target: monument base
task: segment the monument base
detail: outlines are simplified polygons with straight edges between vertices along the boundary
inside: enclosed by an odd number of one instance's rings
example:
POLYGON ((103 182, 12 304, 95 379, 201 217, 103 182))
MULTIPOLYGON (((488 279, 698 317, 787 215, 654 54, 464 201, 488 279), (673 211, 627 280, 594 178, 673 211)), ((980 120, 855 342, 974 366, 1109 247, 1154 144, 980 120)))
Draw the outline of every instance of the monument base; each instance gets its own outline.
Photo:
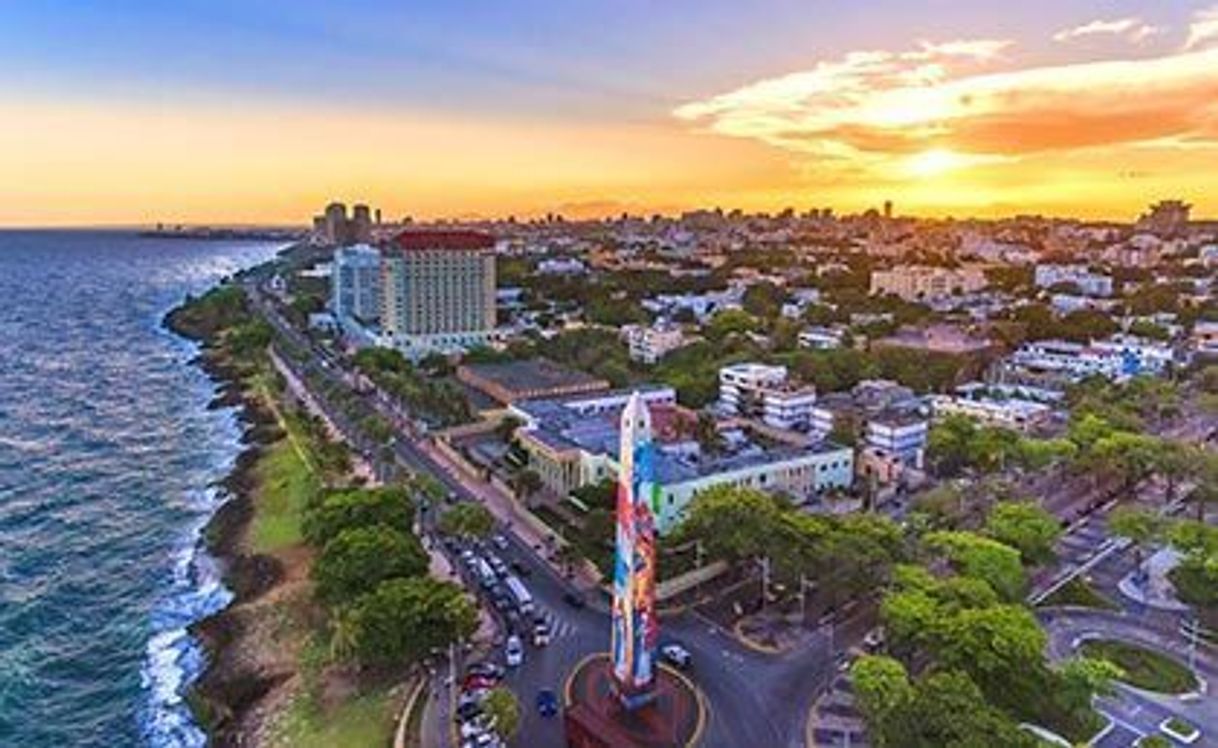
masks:
POLYGON ((590 656, 577 667, 567 681, 565 719, 569 746, 576 748, 670 748, 695 745, 704 724, 705 716, 701 698, 691 683, 681 675, 666 668, 659 668, 654 688, 628 698, 642 697, 642 703, 630 704, 619 694, 608 654, 590 656))

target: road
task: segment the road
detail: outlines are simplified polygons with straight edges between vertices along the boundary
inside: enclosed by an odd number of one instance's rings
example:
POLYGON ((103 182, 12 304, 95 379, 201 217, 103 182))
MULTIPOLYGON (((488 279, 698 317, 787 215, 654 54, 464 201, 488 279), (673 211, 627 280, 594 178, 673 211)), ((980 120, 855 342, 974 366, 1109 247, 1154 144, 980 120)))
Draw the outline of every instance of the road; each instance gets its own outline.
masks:
MULTIPOLYGON (((662 642, 679 641, 693 656, 694 665, 689 675, 705 696, 708 712, 702 745, 711 748, 754 746, 801 748, 805 745, 805 721, 812 702, 833 676, 830 634, 822 632, 796 651, 782 654, 759 653, 739 643, 731 633, 691 612, 662 619, 662 642)), ((555 634, 547 648, 527 647, 525 662, 505 679, 521 699, 523 718, 516 744, 537 748, 559 748, 565 744, 560 719, 539 717, 532 705, 539 690, 549 688, 561 693, 567 676, 585 656, 608 650, 610 625, 607 599, 598 591, 591 594, 587 608, 575 609, 563 602, 563 596, 574 588, 540 554, 537 547, 521 538, 513 527, 505 527, 510 549, 503 555, 528 567, 526 582, 540 609, 548 611, 555 634)), ((364 404, 402 429, 391 450, 400 465, 435 476, 458 500, 477 501, 485 491, 472 480, 443 464, 425 447, 414 423, 395 401, 373 386, 362 394, 364 404)), ((293 347, 309 352, 310 360, 302 363, 284 355, 284 361, 304 383, 318 377, 352 390, 362 378, 291 325, 252 281, 244 286, 258 310, 293 347)), ((321 393, 314 393, 316 402, 355 447, 375 460, 379 448, 361 437, 359 428, 321 393)))

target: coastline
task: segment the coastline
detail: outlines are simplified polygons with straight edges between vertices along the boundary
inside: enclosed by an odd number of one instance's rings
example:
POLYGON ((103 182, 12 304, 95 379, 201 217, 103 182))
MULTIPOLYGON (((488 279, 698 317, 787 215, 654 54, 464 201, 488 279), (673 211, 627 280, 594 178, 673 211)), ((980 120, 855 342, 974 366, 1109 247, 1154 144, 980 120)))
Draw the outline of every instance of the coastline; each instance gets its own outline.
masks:
POLYGON ((199 345, 199 353, 192 361, 217 385, 217 393, 208 405, 208 409, 236 408, 235 418, 241 429, 242 448, 227 476, 215 484, 224 499, 204 525, 201 540, 207 553, 214 559, 220 570, 222 583, 233 597, 224 608, 187 626, 188 633, 197 640, 205 655, 204 668, 187 688, 185 699, 199 727, 206 733, 212 746, 248 745, 248 721, 260 702, 272 689, 292 676, 290 672, 268 672, 241 643, 246 635, 247 606, 280 584, 285 576, 282 564, 272 556, 247 552, 244 539, 253 515, 253 492, 258 482, 254 471, 267 446, 281 437, 274 416, 245 390, 240 372, 224 358, 211 333, 181 318, 192 300, 188 299, 168 313, 161 324, 168 330, 199 345))

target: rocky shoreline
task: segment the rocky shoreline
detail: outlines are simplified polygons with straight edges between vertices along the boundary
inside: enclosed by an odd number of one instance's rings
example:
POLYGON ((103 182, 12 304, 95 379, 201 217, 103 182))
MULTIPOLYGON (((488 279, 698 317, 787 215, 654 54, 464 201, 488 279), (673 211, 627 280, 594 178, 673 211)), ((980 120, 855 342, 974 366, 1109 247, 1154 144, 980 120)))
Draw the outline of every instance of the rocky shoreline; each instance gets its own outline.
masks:
POLYGON ((189 626, 190 633, 197 638, 208 656, 205 668, 186 697, 196 718, 214 746, 238 746, 253 744, 251 720, 264 697, 293 674, 289 672, 269 670, 259 661, 253 647, 247 646, 249 605, 283 582, 283 565, 274 557, 249 552, 245 544, 246 531, 253 516, 253 493, 258 482, 254 471, 267 446, 282 436, 273 414, 245 391, 241 375, 216 346, 211 332, 192 324, 182 312, 192 303, 189 299, 165 317, 164 327, 201 345, 201 353, 192 363, 200 367, 220 388, 208 407, 214 409, 237 407, 244 446, 229 475, 218 484, 229 498, 216 510, 203 531, 205 547, 221 566, 224 583, 235 597, 225 609, 189 626))

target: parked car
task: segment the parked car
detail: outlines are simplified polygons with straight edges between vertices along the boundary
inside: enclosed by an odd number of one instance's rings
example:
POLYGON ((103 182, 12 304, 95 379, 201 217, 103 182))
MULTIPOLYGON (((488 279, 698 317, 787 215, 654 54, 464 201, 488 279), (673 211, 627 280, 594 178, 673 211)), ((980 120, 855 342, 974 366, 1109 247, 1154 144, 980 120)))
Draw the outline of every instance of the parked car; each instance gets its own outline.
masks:
POLYGON ((509 543, 506 537, 502 534, 496 534, 491 539, 491 541, 495 547, 502 551, 506 551, 509 547, 509 543))
POLYGON ((536 707, 539 714, 543 717, 549 718, 557 714, 558 708, 558 701, 556 693, 550 689, 543 689, 537 693, 536 702, 536 707))
POLYGON ((681 644, 671 643, 661 647, 661 655, 665 661, 679 669, 688 669, 692 664, 692 656, 681 644))
POLYGON ((563 601, 570 606, 577 609, 585 608, 586 602, 583 596, 576 592, 568 592, 563 595, 563 601))
POLYGON ((473 698, 460 702, 454 716, 455 721, 464 722, 473 718, 482 713, 482 708, 479 702, 473 698))
POLYGON ((515 559, 508 563, 510 568, 517 576, 527 578, 531 576, 532 570, 526 565, 520 561, 515 559))
POLYGON ((505 647, 505 661, 508 667, 518 667, 523 663, 524 655, 524 650, 520 637, 514 634, 508 637, 505 647))

